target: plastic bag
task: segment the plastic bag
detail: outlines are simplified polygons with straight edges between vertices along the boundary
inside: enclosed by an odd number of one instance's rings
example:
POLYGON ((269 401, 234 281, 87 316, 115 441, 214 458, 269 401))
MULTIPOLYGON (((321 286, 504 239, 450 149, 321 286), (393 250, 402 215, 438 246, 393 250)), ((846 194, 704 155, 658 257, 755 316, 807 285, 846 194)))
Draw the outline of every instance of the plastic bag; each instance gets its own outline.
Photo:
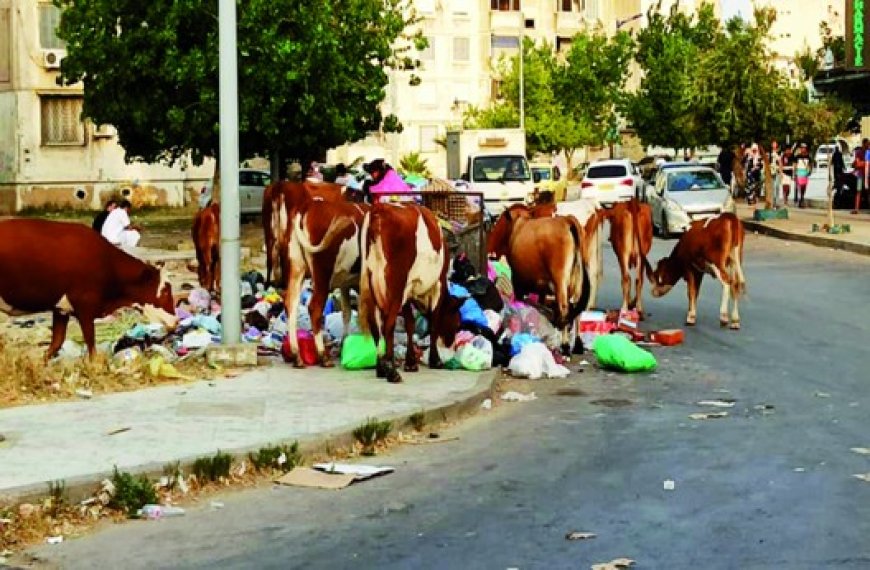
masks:
POLYGON ((511 356, 519 354, 526 345, 534 343, 539 343, 540 339, 533 335, 528 333, 517 333, 511 339, 511 356))
POLYGON ((535 342, 524 346, 520 353, 513 357, 510 362, 509 367, 511 374, 518 377, 526 377, 532 379, 537 379, 543 376, 550 378, 565 378, 571 373, 567 368, 556 363, 552 354, 543 343, 535 342))
POLYGON ((492 367, 493 355, 493 347, 491 342, 482 336, 477 336, 469 343, 463 344, 456 353, 456 357, 464 369, 469 370, 485 370, 492 367))
POLYGON ((657 362, 654 356, 649 352, 639 347, 621 335, 611 334, 599 336, 594 340, 593 350, 599 362, 602 366, 628 372, 650 371, 656 368, 657 362))
POLYGON ((472 298, 468 298, 460 308, 460 321, 463 323, 472 323, 484 327, 488 327, 488 321, 477 301, 472 298))
POLYGON ((495 333, 500 329, 502 323, 502 319, 500 314, 495 311, 487 309, 488 310, 484 310, 484 315, 487 321, 487 325, 489 329, 495 333))
MULTIPOLYGON (((306 366, 317 365, 318 358, 313 336, 311 332, 303 330, 297 330, 297 342, 299 357, 306 366)), ((289 362, 291 357, 289 340, 286 336, 282 345, 282 352, 285 362, 289 362)))
POLYGON ((351 334, 346 337, 342 346, 341 359, 341 364, 343 368, 350 370, 370 369, 376 367, 378 353, 383 353, 386 348, 382 339, 376 350, 373 338, 359 334, 351 334))

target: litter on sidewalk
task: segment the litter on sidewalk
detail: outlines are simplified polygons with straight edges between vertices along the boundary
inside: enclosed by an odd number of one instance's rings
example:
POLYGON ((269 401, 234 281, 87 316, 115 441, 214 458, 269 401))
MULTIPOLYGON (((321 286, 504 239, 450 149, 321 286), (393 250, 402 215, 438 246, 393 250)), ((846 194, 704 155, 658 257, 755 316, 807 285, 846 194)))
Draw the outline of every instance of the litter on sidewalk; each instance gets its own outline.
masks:
POLYGON ((297 467, 292 470, 275 481, 281 485, 336 490, 345 488, 354 481, 355 476, 351 474, 331 474, 305 467, 297 467))

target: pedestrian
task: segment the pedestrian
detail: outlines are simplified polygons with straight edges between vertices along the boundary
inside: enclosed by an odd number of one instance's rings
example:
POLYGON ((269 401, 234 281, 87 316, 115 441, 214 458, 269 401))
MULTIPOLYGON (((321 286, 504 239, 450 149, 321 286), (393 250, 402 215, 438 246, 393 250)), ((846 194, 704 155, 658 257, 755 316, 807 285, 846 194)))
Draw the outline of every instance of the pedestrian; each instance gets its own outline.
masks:
POLYGON ((306 175, 306 179, 311 182, 323 182, 323 176, 316 161, 311 161, 310 165, 306 175))
POLYGON ((812 164, 807 145, 806 143, 801 143, 798 152, 795 164, 796 183, 795 206, 801 208, 805 208, 805 195, 810 175, 812 171, 812 164))
POLYGON ((760 188, 762 178, 763 160, 757 143, 752 143, 749 151, 746 155, 746 162, 745 169, 746 173, 747 195, 747 204, 754 204, 759 196, 761 195, 760 188))
POLYGON ((99 213, 95 217, 92 224, 92 229, 98 233, 101 233, 104 223, 111 212, 117 208, 118 202, 111 198, 105 205, 104 209, 99 213))
POLYGON ((783 207, 787 207, 790 191, 795 186, 794 177, 794 163, 795 159, 792 147, 786 147, 780 160, 782 174, 781 179, 782 196, 783 200, 782 203, 783 207))
POLYGON ((770 173, 772 178, 772 186, 771 190, 772 194, 772 204, 774 208, 778 207, 779 186, 781 181, 782 158, 779 151, 778 141, 774 140, 771 143, 771 149, 769 156, 770 173))
POLYGON ((727 187, 731 188, 733 169, 734 153, 728 144, 721 144, 721 150, 717 158, 717 164, 720 176, 727 187))
POLYGON ((864 138, 860 147, 855 152, 855 156, 853 166, 853 171, 857 181, 857 186, 854 207, 851 214, 857 214, 860 209, 862 197, 868 190, 870 167, 868 167, 868 160, 870 160, 870 140, 864 138))
POLYGON ((132 224, 129 217, 129 213, 132 205, 128 200, 124 199, 120 203, 107 217, 101 231, 102 236, 108 240, 112 244, 125 249, 136 248, 141 237, 141 227, 132 224))

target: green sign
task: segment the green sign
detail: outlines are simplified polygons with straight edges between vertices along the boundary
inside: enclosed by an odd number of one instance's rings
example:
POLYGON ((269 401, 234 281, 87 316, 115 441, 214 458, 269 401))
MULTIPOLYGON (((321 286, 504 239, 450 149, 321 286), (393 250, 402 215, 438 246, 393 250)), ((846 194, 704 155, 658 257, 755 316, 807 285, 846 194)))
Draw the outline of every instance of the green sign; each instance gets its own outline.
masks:
POLYGON ((870 25, 868 18, 868 9, 867 0, 846 0, 846 66, 850 69, 866 69, 870 60, 870 53, 867 52, 866 31, 870 25))

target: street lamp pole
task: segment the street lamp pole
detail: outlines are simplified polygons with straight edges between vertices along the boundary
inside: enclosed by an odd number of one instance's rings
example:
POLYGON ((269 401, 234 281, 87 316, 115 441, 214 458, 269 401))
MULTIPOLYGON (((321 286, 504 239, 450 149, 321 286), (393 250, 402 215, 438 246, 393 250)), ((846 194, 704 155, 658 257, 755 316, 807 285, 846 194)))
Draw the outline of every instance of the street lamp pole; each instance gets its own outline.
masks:
POLYGON ((239 160, 238 117, 238 93, 236 0, 219 0, 219 118, 220 130, 219 161, 221 185, 221 200, 220 204, 221 222, 220 226, 221 242, 220 249, 221 261, 222 343, 227 346, 241 343, 240 272, 240 207, 238 170, 239 160))
POLYGON ((524 95, 524 46, 523 23, 521 23, 519 38, 519 103, 520 125, 520 129, 524 131, 525 127, 524 95))

